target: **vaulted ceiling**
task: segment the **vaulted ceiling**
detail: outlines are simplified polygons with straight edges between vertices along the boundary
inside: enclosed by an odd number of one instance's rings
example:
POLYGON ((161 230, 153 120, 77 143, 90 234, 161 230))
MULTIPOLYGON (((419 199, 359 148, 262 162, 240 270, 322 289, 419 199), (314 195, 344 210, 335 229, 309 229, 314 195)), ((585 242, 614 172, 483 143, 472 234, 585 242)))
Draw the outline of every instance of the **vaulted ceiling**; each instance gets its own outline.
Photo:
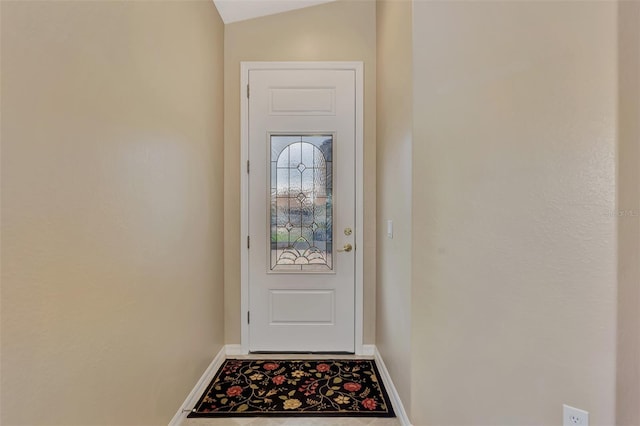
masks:
POLYGON ((336 0, 213 0, 221 17, 225 24, 270 15, 307 7, 330 2, 336 0))

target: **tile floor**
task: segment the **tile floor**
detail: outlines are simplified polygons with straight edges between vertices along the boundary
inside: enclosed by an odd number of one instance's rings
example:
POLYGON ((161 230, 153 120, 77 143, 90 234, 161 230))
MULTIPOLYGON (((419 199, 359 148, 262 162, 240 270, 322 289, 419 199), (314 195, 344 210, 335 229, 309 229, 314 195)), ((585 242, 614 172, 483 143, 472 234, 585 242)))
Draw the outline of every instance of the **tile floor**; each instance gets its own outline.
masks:
POLYGON ((306 418, 300 417, 293 418, 218 418, 214 419, 210 418, 199 418, 185 419, 181 424, 181 426, 261 426, 322 426, 320 425, 335 426, 401 426, 397 418, 326 418, 310 417, 306 418))
MULTIPOLYGON (((330 418, 308 417, 267 418, 240 417, 236 418, 196 418, 184 419, 180 426, 286 426, 384 426, 400 426, 401 424, 397 418, 355 417, 338 417, 330 418)), ((253 354, 244 356, 231 356, 228 358, 249 359, 372 359, 372 357, 365 357, 350 355, 285 354, 253 354)))

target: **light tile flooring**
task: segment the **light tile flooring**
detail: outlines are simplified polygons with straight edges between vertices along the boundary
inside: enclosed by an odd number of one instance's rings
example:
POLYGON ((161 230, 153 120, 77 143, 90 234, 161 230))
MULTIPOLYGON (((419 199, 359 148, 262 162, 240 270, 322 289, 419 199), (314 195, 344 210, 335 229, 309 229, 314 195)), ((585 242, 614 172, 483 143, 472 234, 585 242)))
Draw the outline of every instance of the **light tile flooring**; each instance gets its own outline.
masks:
MULTIPOLYGON (((401 424, 397 418, 349 417, 342 418, 338 417, 331 418, 313 417, 261 418, 237 417, 239 418, 196 418, 184 419, 180 426, 276 426, 348 426, 400 426, 401 424)), ((373 357, 365 357, 350 355, 330 355, 308 354, 254 354, 243 356, 231 356, 228 358, 249 359, 370 359, 373 357)))
POLYGON ((229 418, 207 419, 201 418, 185 419, 180 426, 237 426, 285 426, 319 426, 321 425, 334 426, 401 426, 397 418, 325 418, 311 417, 307 418, 299 417, 294 418, 229 418))

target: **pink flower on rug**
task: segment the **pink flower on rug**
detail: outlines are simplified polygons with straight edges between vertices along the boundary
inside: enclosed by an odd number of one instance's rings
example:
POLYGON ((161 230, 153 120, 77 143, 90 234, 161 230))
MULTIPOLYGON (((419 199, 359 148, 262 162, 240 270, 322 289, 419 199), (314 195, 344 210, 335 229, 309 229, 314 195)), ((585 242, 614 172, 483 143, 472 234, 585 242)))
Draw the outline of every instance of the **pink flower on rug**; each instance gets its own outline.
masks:
POLYGON ((272 382, 277 385, 281 385, 286 379, 285 376, 281 375, 279 375, 272 378, 272 382))
POLYGON ((350 392, 356 392, 360 390, 361 389, 361 385, 353 382, 349 382, 344 384, 344 389, 350 392))
POLYGON ((233 386, 226 390, 226 392, 227 396, 232 397, 240 395, 242 392, 242 387, 238 386, 233 386))
POLYGON ((269 371, 277 369, 280 366, 276 363, 266 363, 263 365, 264 369, 269 371))
POLYGON ((376 401, 374 399, 370 398, 366 398, 366 399, 362 401, 362 405, 369 410, 373 410, 376 409, 377 405, 376 401))
POLYGON ((320 372, 324 372, 329 371, 330 367, 328 364, 322 363, 317 365, 317 371, 320 372))

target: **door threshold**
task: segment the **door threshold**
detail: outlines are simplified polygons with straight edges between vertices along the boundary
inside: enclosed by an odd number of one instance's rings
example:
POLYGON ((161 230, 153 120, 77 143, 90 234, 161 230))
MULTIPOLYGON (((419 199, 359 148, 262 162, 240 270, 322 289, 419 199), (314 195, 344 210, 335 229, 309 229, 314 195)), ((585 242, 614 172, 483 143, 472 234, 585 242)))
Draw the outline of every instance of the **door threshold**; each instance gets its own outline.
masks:
POLYGON ((274 355, 355 355, 355 352, 341 351, 250 351, 249 354, 254 354, 259 355, 263 354, 274 355))
POLYGON ((357 355, 352 352, 331 352, 325 351, 321 352, 299 351, 286 352, 282 351, 252 351, 247 354, 241 355, 231 355, 227 356, 227 359, 243 359, 266 360, 324 360, 347 359, 373 359, 375 356, 367 355, 357 355))

